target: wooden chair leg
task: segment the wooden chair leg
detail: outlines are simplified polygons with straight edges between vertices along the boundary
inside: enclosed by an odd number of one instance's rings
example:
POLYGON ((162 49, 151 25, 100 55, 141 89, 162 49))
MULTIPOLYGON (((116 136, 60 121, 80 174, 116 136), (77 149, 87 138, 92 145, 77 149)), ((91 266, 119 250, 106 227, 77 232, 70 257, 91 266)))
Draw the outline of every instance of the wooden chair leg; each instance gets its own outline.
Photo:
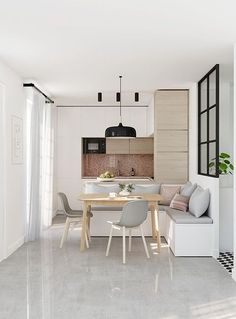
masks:
POLYGON ((88 218, 88 222, 87 233, 89 241, 91 242, 90 228, 90 215, 88 218))
POLYGON ((126 262, 126 240, 125 231, 125 227, 124 226, 122 227, 123 231, 123 264, 127 263, 126 262))
POLYGON ((106 256, 108 256, 110 248, 112 237, 113 229, 113 225, 111 225, 111 228, 109 238, 106 252, 106 256))
POLYGON ((150 259, 150 257, 147 246, 145 238, 143 232, 142 225, 140 225, 140 230, 143 242, 145 251, 148 259, 149 257, 150 259))
POLYGON ((131 252, 131 248, 132 234, 132 229, 129 229, 129 246, 128 251, 131 252))
POLYGON ((62 248, 65 240, 67 239, 70 225, 70 219, 67 217, 65 225, 63 234, 61 240, 60 244, 60 248, 62 248))

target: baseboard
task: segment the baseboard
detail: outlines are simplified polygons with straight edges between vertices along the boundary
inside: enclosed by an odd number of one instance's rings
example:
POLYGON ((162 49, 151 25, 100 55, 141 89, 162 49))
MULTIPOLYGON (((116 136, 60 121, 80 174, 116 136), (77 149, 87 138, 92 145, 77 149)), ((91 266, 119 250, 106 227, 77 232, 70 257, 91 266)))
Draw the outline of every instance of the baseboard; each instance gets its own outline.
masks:
POLYGON ((219 250, 218 249, 214 249, 212 252, 212 257, 216 259, 219 258, 219 250))
POLYGON ((235 268, 233 268, 232 273, 232 277, 235 282, 236 280, 236 272, 235 268))
POLYGON ((21 237, 7 248, 7 253, 6 258, 7 258, 13 253, 20 247, 24 244, 24 236, 21 237))

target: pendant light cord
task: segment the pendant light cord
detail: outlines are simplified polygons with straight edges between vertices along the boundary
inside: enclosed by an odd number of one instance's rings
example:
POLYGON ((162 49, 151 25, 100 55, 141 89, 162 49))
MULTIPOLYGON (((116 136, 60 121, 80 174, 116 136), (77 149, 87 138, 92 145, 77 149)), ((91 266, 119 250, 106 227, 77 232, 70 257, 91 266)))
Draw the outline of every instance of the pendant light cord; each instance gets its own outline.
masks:
POLYGON ((120 123, 122 123, 122 119, 121 106, 121 84, 122 76, 119 76, 120 80, 120 123))

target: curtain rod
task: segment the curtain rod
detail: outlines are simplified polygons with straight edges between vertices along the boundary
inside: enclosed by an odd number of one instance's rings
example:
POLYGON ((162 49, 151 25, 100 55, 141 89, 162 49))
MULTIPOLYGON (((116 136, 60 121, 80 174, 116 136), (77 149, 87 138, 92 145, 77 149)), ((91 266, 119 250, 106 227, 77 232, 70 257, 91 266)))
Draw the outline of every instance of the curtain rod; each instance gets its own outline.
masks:
POLYGON ((32 83, 23 83, 23 87, 32 87, 45 97, 47 99, 46 103, 52 103, 53 105, 54 101, 52 100, 44 93, 37 87, 32 83))

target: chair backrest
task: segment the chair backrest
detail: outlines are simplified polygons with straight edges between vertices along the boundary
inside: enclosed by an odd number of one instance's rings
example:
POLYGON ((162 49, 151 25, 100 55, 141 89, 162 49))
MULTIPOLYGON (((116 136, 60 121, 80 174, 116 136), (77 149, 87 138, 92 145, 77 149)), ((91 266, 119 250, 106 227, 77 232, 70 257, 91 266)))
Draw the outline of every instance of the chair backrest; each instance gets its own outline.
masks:
POLYGON ((71 209, 69 205, 69 203, 67 197, 64 193, 60 192, 58 194, 59 198, 60 197, 63 207, 64 211, 66 215, 69 214, 70 214, 71 209))
POLYGON ((148 211, 148 202, 144 200, 134 200, 136 201, 131 201, 126 204, 123 208, 122 215, 120 219, 119 224, 120 226, 131 227, 136 227, 140 225, 146 220, 148 211))

